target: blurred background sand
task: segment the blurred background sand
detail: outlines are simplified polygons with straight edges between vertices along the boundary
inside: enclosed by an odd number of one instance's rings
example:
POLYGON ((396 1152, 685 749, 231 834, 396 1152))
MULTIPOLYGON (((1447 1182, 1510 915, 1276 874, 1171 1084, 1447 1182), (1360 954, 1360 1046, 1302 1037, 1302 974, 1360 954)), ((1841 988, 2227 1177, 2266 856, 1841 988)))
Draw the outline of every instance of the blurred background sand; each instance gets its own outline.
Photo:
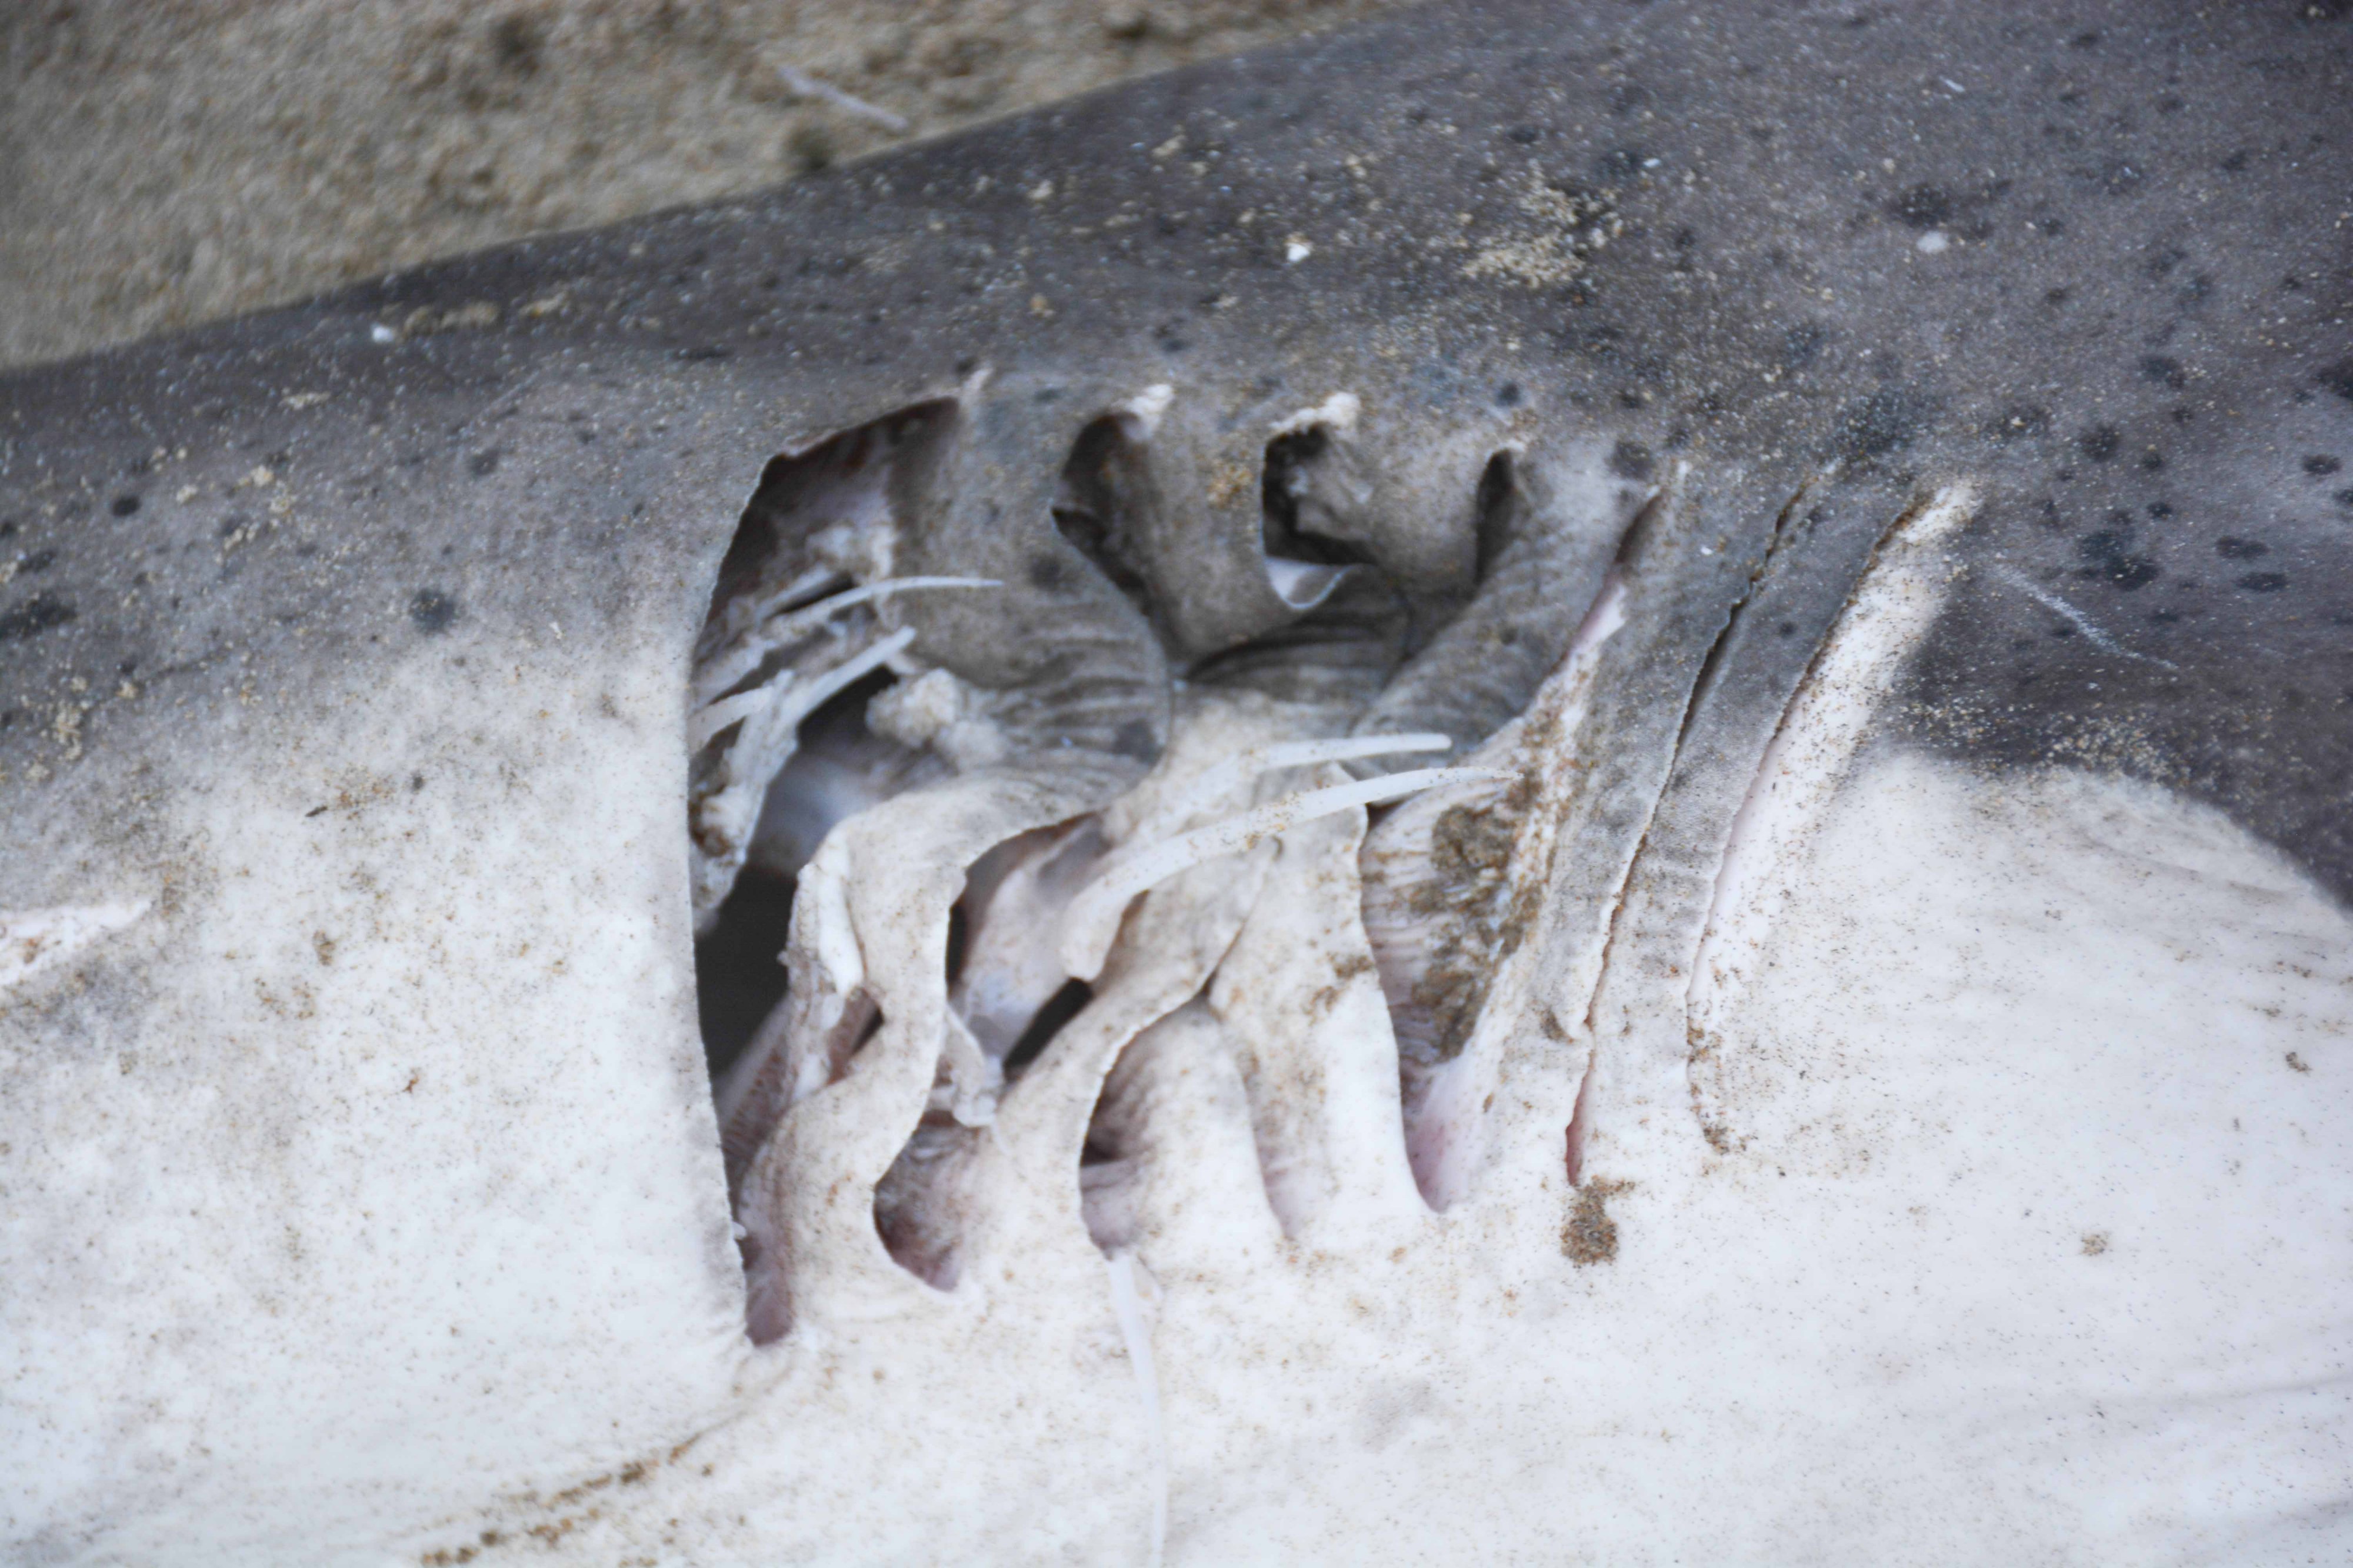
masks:
POLYGON ((300 297, 394 268, 537 232, 604 223, 664 206, 720 197, 1149 72, 1395 10, 1404 0, 0 0, 0 365, 53 358, 300 297))

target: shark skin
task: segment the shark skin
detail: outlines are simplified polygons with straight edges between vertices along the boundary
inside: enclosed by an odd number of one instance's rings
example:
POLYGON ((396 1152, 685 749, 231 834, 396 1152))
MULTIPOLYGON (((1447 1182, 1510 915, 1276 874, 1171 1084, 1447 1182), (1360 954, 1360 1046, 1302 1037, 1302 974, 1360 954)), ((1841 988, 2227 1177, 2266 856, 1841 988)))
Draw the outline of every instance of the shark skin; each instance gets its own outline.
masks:
POLYGON ((0 1538, 25 1563, 1252 1561, 2298 1563, 2353 1546, 2353 12, 2335 4, 1586 5, 1462 3, 1150 80, 735 201, 491 250, 248 319, 0 377, 0 1538), (994 584, 876 599, 900 707, 867 721, 929 758, 920 787, 839 824, 801 871, 786 1014, 880 998, 880 1024, 820 1050, 795 1013, 754 1135, 726 1150, 698 1020, 689 732, 705 626, 758 516, 782 562, 814 538, 776 486, 874 480, 878 574, 994 584), (1092 999, 1026 1068, 992 1045, 994 1114, 924 1098, 959 1062, 946 907, 991 847, 1080 821, 1124 852, 1275 797, 1207 771, 1240 748, 1429 731, 1445 754, 1291 763, 1294 793, 1461 763, 1505 776, 1273 828, 1155 885, 1089 959, 1092 999), (926 1178, 901 1155, 922 1125, 958 1151, 926 1178), (914 431, 868 468, 845 432, 914 431))

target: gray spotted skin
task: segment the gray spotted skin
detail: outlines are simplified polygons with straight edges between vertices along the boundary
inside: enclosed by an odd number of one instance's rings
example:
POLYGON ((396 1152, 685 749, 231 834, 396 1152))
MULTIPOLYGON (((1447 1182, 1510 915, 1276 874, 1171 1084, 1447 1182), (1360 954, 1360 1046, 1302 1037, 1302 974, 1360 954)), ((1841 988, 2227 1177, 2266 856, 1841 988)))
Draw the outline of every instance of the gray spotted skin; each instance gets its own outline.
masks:
MULTIPOLYGON (((2275 3, 2202 15, 2171 8, 2016 5, 1952 16, 1826 8, 1442 6, 1366 32, 1188 72, 744 202, 514 247, 174 340, 18 374, 0 384, 0 510, 19 569, 0 599, 10 776, 53 755, 59 705, 80 707, 77 773, 98 776, 119 748, 186 742, 142 738, 139 710, 108 698, 123 676, 195 710, 462 626, 488 641, 554 620, 648 639, 647 658, 672 658, 743 498, 778 449, 945 392, 988 366, 922 555, 1003 573, 1018 585, 998 603, 909 602, 920 654, 1069 713, 1080 743, 1132 748, 1160 725, 1160 657, 1142 625, 1045 523, 1051 482, 1082 426, 1147 384, 1177 385, 1194 472, 1162 483, 1220 494, 1162 559, 1250 557, 1257 510, 1216 476, 1256 468, 1266 418, 1348 388, 1377 406, 1391 452, 1577 434, 1606 439, 1638 473, 1670 463, 1749 476, 1720 519, 1725 556, 1753 562, 1787 497, 1827 462, 1900 478, 1966 469, 1988 477, 1972 580, 1915 677, 1922 734, 1990 760, 2096 756, 2216 801, 2344 890, 2353 853, 2329 781, 2344 777, 2353 390, 2341 163, 2353 122, 2353 28, 2329 7, 2275 3), (1546 190, 1608 216, 1566 227, 1546 190)), ((1263 633, 1281 606, 1224 612, 1213 573, 1179 647, 1263 633)), ((1384 515, 1370 521, 1370 552, 1404 567, 1440 547, 1427 515, 1384 515)))

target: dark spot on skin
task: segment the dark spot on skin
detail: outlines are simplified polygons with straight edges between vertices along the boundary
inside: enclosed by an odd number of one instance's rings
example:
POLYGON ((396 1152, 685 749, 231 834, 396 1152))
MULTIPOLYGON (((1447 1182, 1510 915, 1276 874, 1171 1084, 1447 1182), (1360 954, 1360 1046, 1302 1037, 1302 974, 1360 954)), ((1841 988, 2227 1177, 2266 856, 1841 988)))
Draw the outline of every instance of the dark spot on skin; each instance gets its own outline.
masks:
POLYGON ((2223 536, 2217 541, 2215 547, 2217 554, 2227 560, 2242 561, 2257 559, 2269 553, 2269 546, 2260 542, 2234 536, 2223 536))
POLYGON ((2347 509, 2353 509, 2353 489, 2347 489, 2337 491, 2333 498, 2337 504, 2347 509))
POLYGON ((2149 503, 2146 510, 2147 514, 2151 519, 2159 521, 2171 517, 2174 510, 2169 504, 2162 501, 2149 503))
POLYGON ((1828 334, 1820 323, 1806 322, 1791 326, 1784 331, 1780 358, 1782 368, 1792 371, 1804 368, 1814 363, 1828 334))
POLYGON ((1495 390, 1494 400, 1498 405, 1508 408, 1519 405, 1523 400, 1523 391, 1516 382, 1505 382, 1495 390))
POLYGON ((2154 447, 2145 451, 2137 466, 2146 472, 2156 472, 2163 470, 2166 466, 2166 460, 2162 453, 2154 447))
POLYGON ((1622 439, 1615 445, 1608 461, 1611 472, 1622 478, 1639 480, 1650 478, 1653 470, 1653 458, 1648 447, 1638 443, 1622 439))
POLYGON ((1793 636, 1797 629, 1795 623, 1788 621, 1784 621, 1778 624, 1776 630, 1776 636, 1786 637, 1793 636))
POLYGON ((2346 360, 2326 367, 2316 374, 2316 379, 2322 388, 2349 402, 2353 402, 2353 360, 2346 360))
POLYGON ((2086 49, 2095 47, 2101 42, 2102 35, 2096 30, 2088 30, 2075 35, 2069 39, 2070 47, 2081 49, 2086 49))
POLYGON ((2021 405, 2007 409, 1987 424, 1984 434, 1989 438, 2000 441, 2030 437, 2038 437, 2047 432, 2052 422, 2049 410, 2038 406, 2021 405))
POLYGON ((1541 134, 1539 128, 1532 125, 1522 125, 1512 128, 1506 134, 1509 141, 1518 145, 1529 145, 1538 140, 1541 134))
POLYGON ((2087 429, 2078 436, 2076 445, 2085 458, 2094 462, 2104 462, 2113 459, 2120 447, 2120 433, 2115 426, 2103 425, 2087 429))
POLYGON ((1935 185, 1923 184, 1908 187, 1889 203, 1889 214, 1899 222, 1915 229, 1936 228, 1946 225, 1951 218, 1954 205, 1948 194, 1935 185))
POLYGON ((420 591, 414 595, 408 605, 408 617, 424 634, 434 635, 445 633, 459 617, 459 607, 456 601, 445 594, 430 589, 420 591))
POLYGON ((119 519, 131 517, 138 513, 142 504, 141 498, 135 494, 125 494, 115 497, 109 509, 111 515, 119 519))
POLYGON ((79 612, 69 604, 47 592, 36 595, 0 616, 0 641, 26 640, 42 632, 75 620, 79 612))
POLYGON ((2242 172, 2247 168, 2250 159, 2250 154, 2247 151, 2242 150, 2233 153, 2221 161, 2220 166, 2223 172, 2234 174, 2242 172))
POLYGON ((2303 463, 2304 472, 2315 477, 2326 477, 2340 471, 2342 465, 2339 459, 2332 456, 2315 455, 2306 457, 2303 463))
POLYGON ((26 574, 37 574, 45 571, 56 563, 57 553, 54 549, 44 549, 28 553, 21 562, 20 570, 26 574))
POLYGON ((1918 400, 1899 392, 1883 391, 1847 405, 1841 411, 1838 429, 1839 447, 1849 458, 1876 457, 1905 447, 1919 435, 1926 423, 1926 411, 1918 400))
POLYGON ((499 448, 489 448, 475 453, 468 461, 467 468, 471 476, 478 479, 486 477, 497 470, 502 454, 499 448))
POLYGON ((426 783, 424 775, 420 773, 413 773, 408 782, 408 787, 412 793, 420 792, 426 783))
POLYGON ((533 16, 517 12, 501 18, 489 29, 489 51, 497 68, 517 78, 530 78, 538 69, 541 43, 539 26, 533 16))
POLYGON ((2150 559, 2131 552, 2128 518, 2125 526, 2096 531, 2081 537, 2076 547, 2079 557, 2085 563, 2078 575, 2104 580, 2124 592, 2135 592, 2161 576, 2161 569, 2150 559))
POLYGON ((1041 591, 1051 592, 1060 589, 1065 580, 1063 565, 1060 561, 1050 556, 1040 555, 1031 559, 1027 567, 1026 575, 1029 585, 1041 591))
POLYGON ((1605 153, 1597 161, 1595 166, 1597 176, 1606 184, 1623 184, 1634 180, 1641 174, 1647 154, 1639 149, 1620 148, 1605 153))
POLYGON ((699 345, 679 351, 677 357, 684 363, 708 363, 727 359, 732 355, 732 350, 719 345, 699 345))
POLYGON ((2140 368, 2145 378, 2177 391, 2185 388, 2188 377, 2186 370, 2178 360, 2160 355, 2147 355, 2141 360, 2140 368))
POLYGON ((2255 572, 2244 574, 2237 579, 2237 586, 2245 591, 2261 594, 2275 593, 2284 590, 2287 585, 2288 580, 2284 574, 2274 572, 2255 572))

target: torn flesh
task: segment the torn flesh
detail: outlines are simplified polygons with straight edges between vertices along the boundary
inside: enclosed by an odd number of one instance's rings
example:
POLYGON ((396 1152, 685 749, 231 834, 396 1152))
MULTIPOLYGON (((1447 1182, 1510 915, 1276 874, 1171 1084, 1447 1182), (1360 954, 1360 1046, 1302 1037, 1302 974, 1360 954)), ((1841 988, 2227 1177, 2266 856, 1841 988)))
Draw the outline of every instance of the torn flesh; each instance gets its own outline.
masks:
MULTIPOLYGON (((895 1256, 934 1284, 951 1285, 962 1271, 971 1189, 1014 1158, 998 1131, 1059 1115, 1080 1139, 1111 1063, 1135 1035, 1213 984, 1222 953, 1251 916, 1255 888, 1304 851, 1301 833, 1338 819, 1351 872, 1367 802, 1493 782, 1495 769, 1425 770, 1358 783, 1335 768, 1340 759, 1442 748, 1443 736, 1282 738, 1333 722, 1332 715, 1243 693, 1189 697, 1159 766, 1102 812, 1004 834, 963 878, 964 954, 952 984, 943 968, 905 972, 925 993, 917 1007, 938 1021, 934 1075, 906 1143, 880 1184, 877 1215, 895 1256), (1089 998, 1029 1061, 1014 1051, 1054 995, 1075 982, 1092 984, 1089 998)), ((852 1072, 871 1016, 850 999, 864 994, 890 1019, 893 994, 867 973, 868 932, 843 896, 851 882, 874 890, 906 862, 913 817, 881 808, 844 823, 808 869, 796 913, 789 1000, 721 1094, 730 1150, 762 1147, 768 1124, 788 1125, 795 1109, 852 1072), (790 1085, 782 1095, 751 1089, 762 1081, 790 1085)), ((784 1252, 772 1172, 751 1158, 742 1214, 756 1299, 764 1299, 764 1265, 784 1252)), ((1395 1099, 1395 1055, 1379 1019, 1367 1068, 1395 1099)), ((1299 975, 1264 978, 1261 988, 1276 995, 1319 984, 1313 963, 1299 975)), ((924 948, 944 952, 948 912, 934 894, 924 948)), ((896 803, 933 820, 945 802, 935 792, 896 803)), ((993 785, 980 779, 942 786, 946 795, 987 793, 993 785)), ((957 852, 934 839, 940 864, 957 864, 957 852)))
MULTIPOLYGON (((1386 582, 1377 544, 1408 493, 1366 437, 1360 400, 1340 392, 1269 428, 1270 493, 1282 500, 1262 564, 1287 627, 1176 695, 1167 744, 1138 780, 1076 750, 1022 756, 971 731, 974 717, 1007 701, 911 658, 912 630, 884 628, 897 595, 989 588, 996 579, 960 572, 867 579, 907 554, 910 526, 870 453, 901 438, 850 435, 810 449, 808 491, 768 503, 829 523, 793 568, 738 569, 743 588, 716 601, 693 679, 697 917, 708 926, 782 797, 802 725, 824 704, 885 669, 900 682, 868 701, 866 731, 938 761, 906 793, 864 795, 852 771, 815 811, 821 841, 786 866, 795 879, 785 995, 718 1086, 723 1140, 752 1284, 755 1339, 816 1310, 789 1279, 813 1255, 850 1247, 864 1220, 807 1192, 816 1131, 858 1103, 871 1151, 872 1226, 897 1264, 935 1287, 953 1287, 986 1245, 981 1194, 1009 1182, 1050 1188, 1061 1179, 1033 1151, 1081 1143, 1119 1054, 1165 1018, 1198 1000, 1219 1021, 1256 1105, 1313 1091, 1349 1130, 1264 1120, 1257 1142, 1285 1229, 1322 1226, 1357 1177, 1315 1177, 1384 1121, 1419 1143, 1452 1136, 1416 1128, 1435 1053, 1419 1036, 1401 1064, 1391 1022, 1420 1027, 1412 1000, 1437 968, 1484 963, 1517 879, 1540 875, 1546 854, 1524 717, 1467 736, 1412 726, 1409 715, 1448 711, 1450 668, 1472 651, 1444 639, 1449 616, 1567 658, 1539 690, 1467 680, 1482 726, 1528 702, 1556 737, 1597 648, 1613 624, 1602 611, 1528 591, 1528 572, 1585 577, 1613 613, 1620 593, 1596 574, 1641 496, 1591 481, 1533 479, 1524 458, 1477 458, 1486 590, 1444 592, 1419 610, 1386 582), (1440 837, 1486 819, 1499 855, 1482 889, 1428 890, 1440 837), (1404 619, 1434 616, 1440 637, 1415 658, 1404 619), (1377 700, 1402 658, 1413 695, 1399 705, 1377 700), (1369 811, 1391 817, 1368 847, 1369 811), (1323 573, 1312 594, 1283 574, 1323 573)), ((1173 504, 1152 466, 1182 406, 1159 386, 1116 412, 1118 480, 1073 468, 1056 504, 1082 518, 1103 569, 1143 592, 1151 584, 1117 556, 1144 537, 1120 507, 1173 504)), ((1118 1161, 1106 1157, 1064 1194, 1101 1235, 1114 1236, 1118 1161)), ((1403 1142, 1376 1186, 1388 1205, 1414 1186, 1403 1142)))

